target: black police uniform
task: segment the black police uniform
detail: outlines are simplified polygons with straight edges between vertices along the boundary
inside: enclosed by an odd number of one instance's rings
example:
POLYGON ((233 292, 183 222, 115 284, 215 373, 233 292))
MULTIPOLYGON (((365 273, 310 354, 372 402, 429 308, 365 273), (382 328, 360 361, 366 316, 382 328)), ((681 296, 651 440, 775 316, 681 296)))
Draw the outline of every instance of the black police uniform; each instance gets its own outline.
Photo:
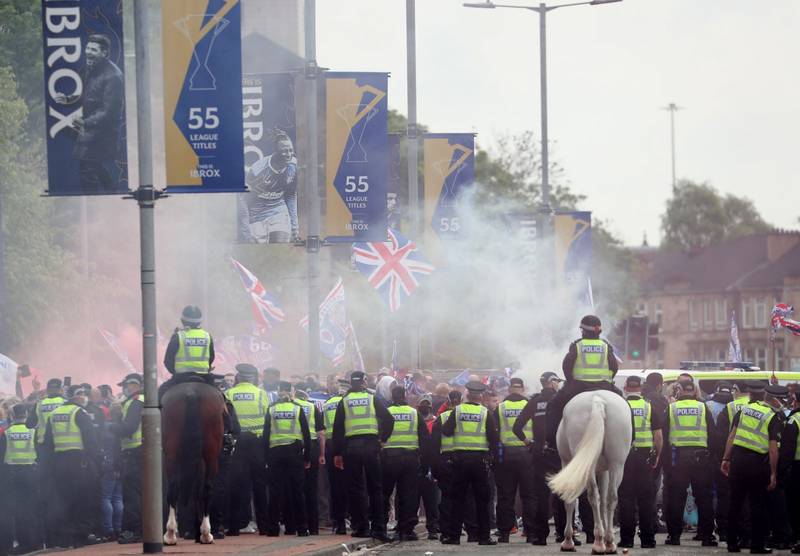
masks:
POLYGON ((265 451, 265 459, 268 466, 269 488, 269 506, 266 536, 278 536, 280 532, 279 517, 283 514, 286 534, 296 533, 301 536, 308 535, 308 527, 305 509, 304 490, 304 469, 306 464, 310 464, 311 452, 311 440, 307 419, 300 405, 299 420, 303 441, 270 448, 271 420, 270 413, 266 414, 262 439, 265 451))
POLYGON ((427 419, 420 414, 420 418, 425 426, 426 441, 421 456, 422 463, 418 480, 418 488, 420 500, 424 507, 426 529, 429 540, 437 540, 440 532, 439 500, 441 494, 434 475, 434 462, 436 461, 438 452, 432 452, 432 430, 429 430, 429 426, 432 428, 438 420, 431 414, 427 419))
MULTIPOLYGON (((779 456, 776 488, 768 492, 769 523, 770 535, 768 545, 777 550, 784 550, 792 547, 792 535, 787 497, 787 485, 790 473, 791 459, 781 454, 779 449, 779 456)), ((788 390, 785 386, 775 385, 766 386, 767 394, 780 398, 788 396, 788 390)), ((782 440, 788 420, 782 410, 773 406, 775 413, 774 420, 778 420, 780 425, 780 436, 782 440)))
MULTIPOLYGON (((474 450, 457 450, 452 453, 453 469, 453 510, 450 531, 460 530, 464 508, 464 502, 468 488, 472 488, 475 501, 478 528, 477 535, 479 544, 495 544, 490 537, 489 512, 489 452, 474 450)), ((491 450, 498 445, 500 439, 497 424, 493 412, 486 412, 486 439, 491 450)), ((456 411, 454 410, 442 428, 442 434, 449 436, 456 436, 456 411)), ((459 544, 459 538, 442 541, 447 544, 459 544)), ((468 401, 463 404, 480 405, 480 404, 468 401)), ((468 384, 468 389, 477 393, 481 392, 477 389, 471 389, 468 384)))
MULTIPOLYGON (((497 502, 496 509, 498 530, 503 541, 507 539, 510 531, 516 526, 515 511, 515 502, 518 491, 522 504, 522 513, 524 530, 532 541, 535 518, 535 488, 534 475, 531 471, 533 464, 533 457, 530 449, 526 446, 503 446, 502 456, 499 456, 494 468, 494 475, 497 488, 497 502)), ((507 396, 504 401, 516 402, 527 401, 525 397, 519 394, 513 393, 507 396)), ((501 409, 499 404, 494 413, 495 420, 499 425, 504 417, 500 415, 501 409)), ((519 418, 521 409, 515 420, 519 418)))
MULTIPOLYGON (((123 532, 129 532, 136 537, 140 537, 142 533, 141 501, 142 497, 142 478, 141 474, 142 462, 142 446, 121 451, 121 479, 123 504, 122 521, 121 527, 123 532)), ((133 398, 124 419, 120 422, 109 424, 109 431, 121 439, 132 437, 141 424, 141 418, 144 405, 141 399, 141 394, 137 393, 133 398)))
MULTIPOLYGON (((233 458, 233 454, 241 437, 241 427, 233 404, 226 397, 225 399, 228 415, 223 418, 223 445, 219 459, 218 471, 212 487, 209 509, 211 528, 215 538, 224 538, 226 530, 230 530, 231 524, 231 505, 233 458)), ((259 450, 259 461, 263 461, 261 456, 263 452, 259 450)), ((262 487, 266 491, 266 483, 262 481, 262 487)), ((266 473, 262 466, 261 470, 262 474, 266 473)))
POLYGON ((800 539, 800 459, 796 459, 800 429, 792 417, 800 412, 800 408, 791 411, 788 421, 781 436, 779 463, 779 468, 783 476, 779 476, 785 483, 793 542, 797 543, 800 539))
MULTIPOLYGON (((749 503, 751 522, 751 553, 765 553, 765 547, 768 530, 767 515, 768 517, 767 490, 770 480, 770 466, 768 454, 760 454, 752 450, 739 446, 733 446, 730 456, 731 460, 729 476, 731 493, 727 541, 729 550, 733 547, 738 547, 740 515, 746 499, 749 503)), ((769 441, 780 441, 781 422, 774 418, 770 421, 767 432, 769 441)), ((738 426, 741 415, 741 411, 734 416, 732 428, 738 426)))
MULTIPOLYGON (((713 541, 714 524, 711 485, 712 470, 710 452, 708 448, 689 447, 676 447, 670 445, 669 424, 665 421, 663 429, 664 436, 662 457, 665 473, 665 492, 667 513, 668 544, 679 544, 683 526, 683 514, 688 493, 687 489, 691 485, 693 496, 698 509, 698 536, 707 543, 713 541)), ((714 433, 713 422, 707 410, 705 414, 707 439, 711 439, 714 433)), ((691 395, 684 395, 677 399, 696 399, 691 395)))
POLYGON ((315 403, 313 410, 315 414, 315 431, 317 435, 317 439, 311 438, 310 467, 305 470, 304 486, 305 490, 306 513, 310 535, 317 535, 319 532, 319 507, 318 503, 319 495, 319 457, 320 453, 319 440, 319 433, 325 434, 324 416, 315 403))
MULTIPOLYGON (((0 434, 0 488, 3 494, 0 498, 0 525, 4 533, 0 541, 0 553, 11 548, 12 536, 18 542, 17 553, 25 553, 37 550, 42 547, 42 532, 37 514, 38 510, 37 506, 38 482, 39 477, 36 464, 10 465, 4 463, 8 441, 6 434, 0 434)), ((21 420, 12 424, 22 424, 25 422, 21 420)))
MULTIPOLYGON (((655 548, 655 534, 654 511, 655 495, 653 477, 653 465, 656 456, 654 448, 637 448, 633 446, 626 461, 623 477, 619 490, 620 546, 632 547, 636 528, 636 519, 638 510, 640 542, 643 548, 655 548)), ((650 407, 650 428, 653 433, 663 429, 663 422, 661 414, 650 407)), ((639 400, 642 396, 636 395, 629 395, 628 400, 639 400)))
MULTIPOLYGON (((386 531, 383 519, 383 492, 380 457, 380 447, 391 435, 394 425, 394 418, 381 403, 373 397, 373 406, 378 424, 379 435, 365 434, 346 437, 344 399, 339 403, 334 417, 333 448, 334 458, 341 455, 344 459, 344 472, 347 479, 347 506, 350 512, 352 533, 354 537, 372 537, 380 539, 386 539, 386 531), (367 520, 366 503, 364 497, 365 483, 369 509, 369 521, 367 520)), ((352 392, 362 392, 362 388, 350 389, 346 395, 352 392)))
MULTIPOLYGON (((48 421, 44 441, 45 449, 52 455, 54 482, 60 512, 56 526, 56 545, 79 547, 86 545, 92 524, 92 501, 87 494, 98 480, 97 449, 96 439, 90 416, 81 408, 76 414, 75 423, 80 432, 84 449, 61 452, 54 452, 54 444, 52 428, 52 418, 48 421)), ((76 405, 72 402, 67 402, 63 405, 76 405)))

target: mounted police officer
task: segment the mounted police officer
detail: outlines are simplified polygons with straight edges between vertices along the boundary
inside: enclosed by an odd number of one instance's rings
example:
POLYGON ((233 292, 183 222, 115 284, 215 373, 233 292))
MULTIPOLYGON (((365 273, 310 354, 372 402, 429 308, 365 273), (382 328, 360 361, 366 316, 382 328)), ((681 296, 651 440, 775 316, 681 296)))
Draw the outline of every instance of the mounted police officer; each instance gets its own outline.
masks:
POLYGON ((269 474, 269 485, 270 489, 267 536, 276 536, 280 535, 279 518, 282 512, 287 535, 295 532, 299 536, 308 536, 304 496, 304 470, 310 466, 311 442, 308 424, 302 407, 291 399, 291 384, 282 380, 278 387, 279 401, 270 406, 265 419, 263 433, 263 443, 269 474))
MULTIPOLYGON (((330 502, 330 515, 332 523, 333 533, 337 535, 343 535, 347 533, 345 520, 347 513, 347 486, 345 472, 335 465, 333 454, 333 442, 326 442, 324 454, 329 486, 330 502)), ((326 432, 329 438, 333 439, 335 417, 339 404, 347 392, 350 383, 345 380, 338 380, 339 393, 329 398, 323 405, 323 413, 326 432)))
POLYGON ((749 503, 751 518, 751 533, 750 550, 751 554, 768 554, 773 552, 765 546, 768 529, 767 522, 767 493, 777 487, 778 444, 780 433, 780 423, 771 407, 765 403, 765 384, 759 381, 752 381, 747 384, 751 400, 735 414, 731 422, 732 426, 722 461, 721 470, 730 480, 731 497, 728 524, 727 546, 729 552, 739 552, 739 527, 740 513, 746 499, 749 503))
POLYGON ((9 529, 12 524, 17 544, 17 553, 26 553, 41 549, 42 545, 42 536, 37 517, 36 496, 39 487, 36 466, 35 429, 28 427, 25 423, 27 415, 27 407, 21 403, 11 408, 12 423, 0 437, 0 461, 2 465, 0 475, 0 483, 3 492, 1 504, 6 510, 5 514, 10 518, 9 529))
POLYGON ((190 380, 194 377, 203 378, 208 384, 213 385, 214 377, 210 372, 215 357, 213 341, 211 335, 201 327, 202 321, 202 313, 198 307, 190 305, 184 308, 181 317, 183 328, 175 330, 170 340, 165 353, 164 364, 169 373, 174 375, 159 387, 159 399, 171 385, 190 380))
MULTIPOLYGON (((496 509, 498 530, 500 543, 508 543, 511 530, 516 524, 514 508, 517 492, 521 497, 524 529, 528 537, 526 542, 533 542, 535 506, 534 494, 535 484, 531 468, 533 463, 531 449, 514 433, 514 427, 518 418, 528 403, 528 399, 523 395, 525 388, 523 380, 517 377, 512 377, 509 382, 508 395, 498 406, 493 415, 499 425, 500 442, 503 448, 503 452, 494 469, 494 473, 497 490, 497 502, 496 509)), ((523 435, 530 440, 534 437, 533 422, 529 420, 523 427, 523 435)))
MULTIPOLYGON (((466 387, 468 392, 467 401, 456 407, 450 415, 442 428, 442 435, 453 438, 453 509, 449 531, 460 531, 467 488, 471 488, 475 499, 477 519, 477 539, 479 545, 494 545, 498 543, 490 538, 489 515, 489 465, 490 449, 497 446, 500 439, 497 425, 494 415, 481 404, 482 395, 486 388, 481 382, 467 382, 466 387)), ((458 536, 442 540, 442 544, 461 544, 458 536)))
POLYGON ((620 534, 621 541, 618 546, 625 548, 632 548, 636 524, 636 516, 638 511, 640 538, 642 548, 655 548, 654 504, 655 500, 653 473, 658 464, 663 444, 662 423, 661 415, 653 410, 652 405, 642 398, 642 382, 640 376, 631 376, 626 379, 625 394, 632 413, 634 437, 631 451, 626 461, 623 478, 619 490, 620 534))
POLYGON ((597 316, 587 315, 581 320, 580 327, 582 338, 572 343, 562 363, 562 368, 566 381, 565 385, 548 404, 546 413, 547 443, 545 450, 556 452, 556 435, 566 404, 576 395, 583 392, 597 390, 606 390, 615 392, 622 397, 622 393, 613 385, 613 378, 619 367, 618 361, 614 355, 612 346, 600 338, 601 322, 597 316))
POLYGON ((225 392, 226 397, 234 407, 241 428, 241 432, 231 462, 230 520, 232 525, 225 534, 232 536, 239 536, 239 524, 246 524, 249 519, 251 495, 255 511, 256 523, 261 534, 267 534, 267 481, 265 469, 264 450, 261 440, 265 418, 268 408, 268 397, 266 392, 258 386, 258 369, 250 364, 242 363, 236 365, 235 385, 225 392))
POLYGON ((417 411, 406 402, 404 386, 394 386, 391 391, 393 404, 388 409, 394 420, 392 432, 384 444, 381 452, 384 523, 388 520, 392 492, 396 490, 397 518, 397 541, 415 541, 419 539, 414 530, 418 522, 417 514, 419 506, 418 479, 421 460, 421 453, 427 451, 427 428, 417 411))
POLYGON ((56 493, 62 510, 57 529, 61 536, 56 542, 62 546, 80 547, 90 543, 91 509, 92 500, 87 496, 97 478, 97 446, 91 418, 82 407, 86 404, 86 394, 80 385, 72 385, 67 392, 68 401, 51 412, 47 425, 45 435, 44 448, 53 455, 53 465, 52 469, 56 493))
POLYGON ((136 373, 130 373, 117 385, 122 387, 125 400, 122 405, 122 422, 110 424, 110 431, 120 438, 121 456, 121 476, 123 507, 122 520, 122 531, 118 540, 119 544, 131 544, 141 542, 142 528, 141 505, 142 493, 141 489, 142 445, 141 419, 144 406, 144 395, 142 391, 143 377, 136 373))
POLYGON ((702 546, 718 546, 713 534, 713 509, 711 495, 711 478, 709 440, 713 433, 713 423, 706 405, 695 398, 695 385, 692 381, 680 382, 680 391, 677 401, 671 403, 668 409, 668 423, 664 443, 669 448, 665 457, 666 495, 668 537, 664 544, 679 545, 681 533, 683 529, 683 516, 687 495, 687 488, 691 485, 692 491, 698 510, 698 535, 702 541, 702 546))
POLYGON ((366 391, 365 374, 361 371, 354 371, 351 375, 351 387, 338 405, 334 420, 333 443, 334 464, 343 470, 347 478, 348 506, 351 517, 352 536, 359 538, 371 537, 383 541, 387 541, 386 527, 383 516, 382 484, 380 458, 380 447, 391 435, 395 420, 385 407, 366 391), (367 493, 369 500, 369 521, 365 511, 365 501, 362 494, 365 480, 367 493))

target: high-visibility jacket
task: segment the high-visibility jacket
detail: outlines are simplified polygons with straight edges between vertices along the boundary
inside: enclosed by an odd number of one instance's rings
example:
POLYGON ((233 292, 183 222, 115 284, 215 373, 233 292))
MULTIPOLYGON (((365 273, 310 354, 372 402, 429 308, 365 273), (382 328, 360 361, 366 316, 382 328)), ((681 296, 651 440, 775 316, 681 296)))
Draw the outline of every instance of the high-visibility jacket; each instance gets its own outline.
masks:
POLYGON ((650 403, 642 398, 636 399, 627 399, 628 403, 631 409, 634 425, 634 440, 633 444, 635 448, 652 448, 654 445, 654 440, 652 428, 652 407, 650 403))
POLYGON ((36 463, 36 452, 34 443, 35 429, 30 429, 23 423, 17 423, 12 425, 5 431, 6 441, 6 450, 4 459, 4 463, 11 465, 31 465, 36 463))
POLYGON ((769 441, 768 428, 771 421, 775 416, 775 413, 769 405, 762 401, 754 401, 744 406, 740 413, 739 421, 733 443, 736 446, 748 449, 760 454, 766 454, 769 449, 769 441))
POLYGON ((336 412, 339 404, 344 397, 340 395, 335 395, 324 402, 322 409, 325 427, 328 435, 332 438, 336 412))
POLYGON ((59 396, 53 396, 42 399, 36 406, 37 421, 36 432, 36 441, 40 444, 44 442, 46 426, 49 420, 49 416, 51 412, 65 403, 64 397, 59 396))
POLYGON ((374 406, 374 397, 370 394, 366 392, 350 392, 344 396, 343 401, 345 413, 345 437, 349 438, 355 436, 371 434, 377 435, 379 431, 377 418, 374 406))
MULTIPOLYGON (((524 446, 524 442, 520 440, 513 432, 513 427, 522 410, 528 402, 524 400, 514 401, 506 400, 500 403, 498 407, 500 438, 502 444, 507 447, 515 447, 524 446)), ((524 428, 525 435, 529 440, 533 440, 533 424, 531 419, 526 424, 524 428)))
MULTIPOLYGON (((135 432, 129 437, 121 439, 120 444, 122 450, 128 450, 137 448, 142 445, 142 435, 141 420, 135 432)), ((134 398, 130 398, 123 403, 122 408, 122 415, 123 421, 125 420, 130 407, 134 400, 134 398)), ((140 402, 144 403, 144 394, 139 394, 137 398, 140 402)))
POLYGON ((298 441, 302 442, 303 438, 300 422, 300 413, 302 410, 300 406, 292 402, 280 402, 270 406, 269 411, 271 422, 269 444, 270 448, 288 445, 298 441))
POLYGON ((798 430, 795 453, 794 454, 794 461, 800 461, 800 411, 792 414, 789 418, 790 422, 794 423, 798 430))
POLYGON ((417 410, 408 405, 393 405, 388 408, 389 413, 391 414, 394 420, 394 427, 391 435, 384 445, 385 449, 394 449, 419 450, 418 421, 418 415, 417 410))
POLYGON ((316 429, 316 405, 312 402, 298 399, 294 401, 300 405, 304 412, 308 423, 311 440, 318 440, 318 435, 316 429))
POLYGON ((608 345, 605 341, 598 339, 583 339, 576 342, 577 356, 573 369, 573 379, 586 382, 595 382, 606 381, 611 382, 613 379, 613 374, 608 365, 608 345))
MULTIPOLYGON (((454 437, 448 437, 441 434, 441 440, 440 453, 445 453, 454 451, 454 437)), ((449 409, 442 413, 439 417, 441 427, 448 421, 449 417, 453 410, 449 409)))
POLYGON ((241 382, 226 391, 225 395, 232 404, 235 410, 237 418, 243 432, 248 432, 258 437, 263 435, 264 420, 267 412, 269 403, 267 393, 262 389, 257 386, 247 382, 241 382))
POLYGON ((462 403, 456 407, 455 412, 456 428, 454 437, 453 449, 456 451, 489 451, 489 446, 486 436, 488 411, 486 407, 470 403, 462 403))
POLYGON ((707 421, 707 407, 703 402, 692 399, 684 399, 671 403, 669 410, 669 431, 670 443, 677 447, 693 447, 708 448, 707 421))
POLYGON ((211 337, 208 332, 200 328, 189 328, 177 331, 178 339, 178 349, 175 356, 174 368, 176 373, 192 372, 200 374, 208 374, 210 366, 209 360, 210 352, 211 337))
POLYGON ((735 399, 727 404, 726 405, 727 417, 728 415, 729 430, 732 429, 732 426, 735 415, 745 406, 749 404, 749 396, 745 395, 735 399))
POLYGON ((83 450, 84 446, 81 432, 77 425, 76 416, 82 409, 79 405, 71 404, 65 404, 52 411, 50 415, 50 421, 53 437, 54 449, 56 453, 64 452, 74 450, 83 450))

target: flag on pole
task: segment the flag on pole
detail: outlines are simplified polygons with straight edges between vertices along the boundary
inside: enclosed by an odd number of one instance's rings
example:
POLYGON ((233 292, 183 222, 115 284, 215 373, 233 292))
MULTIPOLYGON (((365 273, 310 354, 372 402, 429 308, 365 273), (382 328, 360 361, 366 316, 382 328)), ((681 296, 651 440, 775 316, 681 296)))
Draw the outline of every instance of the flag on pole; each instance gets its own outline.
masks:
POLYGON ((391 312, 397 311, 405 300, 415 292, 420 284, 420 279, 431 274, 435 269, 417 248, 416 244, 395 230, 388 229, 388 242, 353 243, 353 258, 356 268, 366 276, 371 286, 377 290, 389 307, 391 312))
POLYGON ((772 326, 771 337, 773 340, 775 335, 781 328, 787 329, 793 336, 800 336, 800 322, 797 321, 791 318, 794 312, 794 307, 784 303, 779 303, 774 306, 772 310, 772 318, 771 322, 772 326))
POLYGON ((238 272, 244 288, 250 294, 252 305, 254 324, 254 331, 256 335, 263 335, 276 324, 285 321, 285 315, 275 296, 269 293, 256 276, 236 260, 230 259, 238 272))
POLYGON ((366 370, 362 354, 360 347, 352 321, 349 321, 349 333, 348 337, 350 342, 351 352, 351 358, 352 370, 357 371, 366 372, 366 370))
MULTIPOLYGON (((344 361, 348 334, 348 322, 346 318, 345 292, 342 280, 340 276, 336 284, 319 306, 319 319, 320 349, 322 354, 331 361, 334 366, 338 366, 344 361)), ((305 316, 301 319, 299 325, 308 332, 309 317, 305 316)))
POLYGON ((123 364, 126 369, 127 373, 136 373, 138 372, 129 359, 128 355, 118 341, 115 335, 108 331, 103 329, 98 329, 98 331, 123 364))
POLYGON ((741 346, 738 334, 738 329, 735 316, 735 311, 731 311, 731 315, 729 348, 728 355, 728 361, 733 362, 742 362, 741 346))

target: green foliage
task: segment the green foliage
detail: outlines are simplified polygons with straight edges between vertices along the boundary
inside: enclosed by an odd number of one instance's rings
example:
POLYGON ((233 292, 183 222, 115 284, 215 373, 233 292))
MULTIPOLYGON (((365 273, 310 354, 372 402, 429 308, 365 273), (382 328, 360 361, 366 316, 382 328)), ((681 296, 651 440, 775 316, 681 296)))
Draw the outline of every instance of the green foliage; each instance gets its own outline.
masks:
POLYGON ((666 211, 662 216, 663 246, 687 250, 705 247, 738 237, 766 231, 771 229, 758 212, 751 200, 729 194, 723 195, 715 188, 706 182, 700 184, 684 180, 679 183, 671 198, 667 203, 666 211))
POLYGON ((3 65, 8 65, 16 77, 16 91, 19 97, 24 100, 28 108, 24 130, 32 136, 41 133, 44 128, 42 69, 41 22, 41 2, 29 0, 4 0, 0 5, 0 60, 3 65))

